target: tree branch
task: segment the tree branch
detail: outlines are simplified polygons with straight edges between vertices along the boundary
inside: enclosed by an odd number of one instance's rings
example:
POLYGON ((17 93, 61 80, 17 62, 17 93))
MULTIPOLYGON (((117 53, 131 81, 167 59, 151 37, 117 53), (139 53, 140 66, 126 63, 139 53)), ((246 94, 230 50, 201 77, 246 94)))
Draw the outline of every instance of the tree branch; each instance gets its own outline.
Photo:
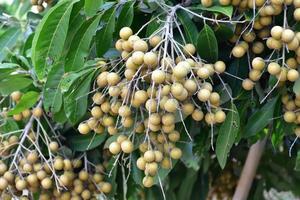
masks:
POLYGON ((254 144, 251 147, 248 153, 246 161, 244 166, 237 186, 233 197, 233 200, 247 200, 252 184, 253 180, 255 177, 257 168, 263 152, 267 139, 267 137, 262 140, 258 141, 254 144))

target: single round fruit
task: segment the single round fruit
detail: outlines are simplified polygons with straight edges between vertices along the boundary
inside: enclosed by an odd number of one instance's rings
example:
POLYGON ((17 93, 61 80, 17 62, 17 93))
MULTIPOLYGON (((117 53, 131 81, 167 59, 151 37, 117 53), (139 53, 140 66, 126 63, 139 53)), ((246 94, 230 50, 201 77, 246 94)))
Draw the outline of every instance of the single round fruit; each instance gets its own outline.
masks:
POLYGON ((37 118, 40 118, 42 116, 43 112, 42 108, 38 107, 34 108, 32 111, 32 115, 37 118))
POLYGON ((21 99, 22 93, 19 91, 14 91, 16 92, 12 92, 10 96, 11 96, 11 99, 15 102, 19 101, 21 99))
POLYGON ((144 65, 145 64, 152 67, 157 65, 158 61, 158 57, 156 53, 152 52, 146 52, 143 58, 144 65))
POLYGON ((90 128, 87 123, 81 123, 80 125, 79 123, 78 129, 79 133, 84 134, 84 135, 89 133, 90 132, 90 128))
POLYGON ((152 187, 154 183, 154 179, 150 176, 145 176, 142 181, 143 185, 144 185, 144 187, 148 188, 152 187))
POLYGON ((133 45, 134 52, 135 51, 139 51, 146 52, 148 49, 148 44, 144 41, 140 39, 140 40, 135 41, 133 45))
POLYGON ((273 26, 271 30, 271 35, 274 39, 278 40, 281 39, 282 34, 283 32, 283 28, 280 26, 273 26))
POLYGON ((242 86, 245 90, 249 90, 248 91, 253 89, 254 85, 254 82, 251 80, 247 78, 248 79, 244 79, 242 83, 242 86))
POLYGON ((52 186, 52 180, 51 179, 47 177, 48 178, 43 179, 41 182, 42 187, 45 189, 50 189, 52 186))
POLYGON ((159 84, 163 83, 165 81, 166 75, 164 71, 157 69, 154 71, 153 72, 151 76, 151 80, 152 79, 154 83, 159 84))
POLYGON ((191 56, 189 55, 194 55, 196 51, 196 49, 194 45, 189 43, 190 44, 186 44, 183 48, 183 50, 185 54, 191 56))
POLYGON ((205 102, 209 100, 211 93, 208 89, 202 88, 204 89, 200 89, 197 94, 197 96, 200 101, 205 102))
POLYGON ((239 58, 243 56, 244 56, 244 55, 246 52, 244 48, 240 45, 235 46, 232 50, 232 53, 234 57, 239 58))
POLYGON ((162 38, 160 36, 156 35, 154 36, 149 39, 149 43, 151 47, 155 47, 161 42, 162 38))
POLYGON ((226 115, 224 111, 220 110, 218 110, 215 114, 215 121, 218 123, 223 123, 225 121, 226 117, 226 115))
POLYGON ((201 0, 201 4, 205 7, 211 7, 213 5, 213 1, 211 0, 201 0))
POLYGON ((180 149, 176 147, 174 148, 170 151, 170 157, 173 159, 177 160, 181 158, 182 157, 182 153, 181 149, 180 149))
POLYGON ((217 73, 223 73, 225 71, 226 67, 225 63, 222 61, 218 61, 214 64, 214 68, 217 73))
POLYGON ((260 57, 257 57, 253 59, 252 62, 252 68, 256 70, 260 70, 260 71, 264 69, 265 65, 265 64, 264 60, 260 57))
POLYGON ((120 30, 119 34, 120 38, 124 39, 122 40, 127 40, 133 33, 132 29, 128 27, 124 27, 120 30))
POLYGON ((281 72, 281 68, 279 64, 275 62, 271 62, 268 66, 268 70, 267 68, 268 72, 272 75, 277 75, 281 72))
POLYGON ((107 81, 110 86, 114 86, 119 83, 120 79, 120 77, 117 73, 113 72, 110 72, 107 76, 107 81))
POLYGON ((293 69, 289 69, 287 75, 287 79, 292 82, 296 81, 299 77, 299 72, 297 70, 293 69))
MULTIPOLYGON (((134 64, 139 65, 143 64, 144 62, 144 56, 145 54, 141 51, 135 51, 132 55, 132 57, 131 57, 134 64)), ((130 58, 126 61, 128 62, 130 59, 130 58)))
POLYGON ((288 111, 284 113, 284 120, 288 123, 293 123, 296 119, 296 114, 292 111, 288 111))
POLYGON ((134 150, 134 146, 132 142, 129 140, 124 140, 121 144, 121 148, 123 152, 128 154, 132 152, 134 150))

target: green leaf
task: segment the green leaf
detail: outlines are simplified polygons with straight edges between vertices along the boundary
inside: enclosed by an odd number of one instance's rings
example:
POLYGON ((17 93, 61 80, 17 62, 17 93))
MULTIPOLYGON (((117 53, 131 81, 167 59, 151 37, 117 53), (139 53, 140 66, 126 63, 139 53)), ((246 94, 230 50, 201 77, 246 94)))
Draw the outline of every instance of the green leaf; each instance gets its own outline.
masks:
POLYGON ((138 158, 139 157, 137 153, 132 153, 131 161, 132 163, 132 177, 135 183, 139 185, 142 185, 143 175, 142 171, 139 169, 138 168, 136 163, 138 158))
POLYGON ((228 113, 224 123, 221 126, 218 133, 218 137, 216 143, 216 152, 217 158, 222 169, 225 167, 228 155, 232 146, 234 143, 238 133, 240 126, 240 121, 239 114, 235 105, 232 102, 231 107, 231 111, 228 113))
POLYGON ((14 131, 19 130, 19 127, 15 120, 12 119, 12 118, 9 118, 5 119, 4 123, 1 124, 0 129, 0 136, 2 132, 5 133, 11 132, 14 131))
POLYGON ((82 79, 70 93, 66 95, 64 103, 64 107, 66 115, 72 124, 74 124, 78 122, 86 113, 88 100, 88 94, 90 90, 90 86, 94 73, 92 73, 87 76, 82 77, 82 79))
POLYGON ((218 41, 226 41, 231 38, 234 34, 234 26, 230 24, 228 25, 220 24, 216 27, 215 31, 216 39, 217 37, 218 41))
POLYGON ((146 32, 146 36, 151 36, 151 34, 152 34, 157 30, 158 30, 161 24, 157 14, 153 14, 150 20, 151 21, 147 26, 146 32))
POLYGON ((105 140, 106 138, 106 134, 101 134, 101 135, 94 133, 90 133, 86 135, 75 134, 74 132, 74 135, 68 135, 67 139, 69 146, 72 150, 77 151, 84 152, 97 147, 102 144, 105 140))
POLYGON ((197 5, 196 7, 192 7, 191 10, 195 12, 199 12, 202 13, 202 11, 208 11, 216 13, 220 13, 225 15, 229 17, 230 18, 232 17, 233 11, 233 6, 226 6, 216 5, 209 7, 205 7, 201 5, 197 5))
POLYGON ((0 69, 13 69, 19 67, 19 65, 14 63, 0 63, 0 69))
POLYGON ((34 91, 30 91, 22 95, 22 96, 19 103, 11 110, 8 113, 8 115, 13 115, 18 114, 25 110, 26 109, 33 107, 36 103, 39 97, 39 93, 34 91))
POLYGON ((67 92, 70 88, 75 82, 76 81, 83 76, 87 75, 89 73, 94 70, 91 68, 87 69, 85 69, 81 71, 67 73, 64 75, 60 85, 61 90, 63 93, 67 92))
POLYGON ((69 20, 73 5, 76 1, 65 0, 59 3, 49 10, 40 23, 37 28, 33 39, 32 48, 32 61, 37 75, 40 80, 43 79, 47 71, 49 71, 48 67, 53 63, 58 60, 62 53, 67 34, 67 32, 69 25, 69 20))
POLYGON ((16 45, 18 37, 20 36, 21 32, 20 28, 18 27, 10 27, 12 28, 8 28, 2 35, 1 33, 0 42, 0 50, 1 48, 0 55, 0 62, 2 62, 6 57, 8 53, 8 50, 10 50, 16 45))
POLYGON ((103 14, 100 21, 101 26, 102 26, 100 30, 97 32, 96 37, 96 43, 97 55, 100 57, 109 49, 112 43, 113 39, 113 35, 115 28, 115 7, 112 7, 103 14))
POLYGON ((75 71, 79 69, 83 68, 85 59, 88 56, 89 52, 90 42, 91 44, 92 39, 95 34, 101 15, 98 16, 90 19, 84 23, 82 25, 78 31, 77 32, 70 47, 70 49, 66 57, 65 71, 67 72, 71 71, 75 71))
POLYGON ((194 156, 193 149, 193 144, 192 142, 188 142, 186 143, 178 144, 178 148, 179 146, 183 153, 183 156, 181 157, 181 161, 185 164, 187 168, 191 168, 191 170, 199 170, 200 165, 199 167, 200 158, 195 155, 194 156))
POLYGON ((86 15, 90 17, 95 15, 103 3, 103 0, 85 0, 84 9, 84 10, 86 14, 86 15))
POLYGON ((8 95, 15 91, 24 89, 25 88, 32 84, 32 80, 27 76, 21 75, 11 75, 1 80, 0 81, 0 94, 6 96, 4 95, 8 95))
POLYGON ((272 120, 275 107, 278 97, 274 98, 265 104, 263 107, 252 114, 249 119, 247 125, 246 125, 242 136, 246 138, 249 137, 253 136, 263 130, 272 120))
POLYGON ((294 169, 297 171, 300 171, 300 152, 299 150, 297 154, 295 167, 294 169))
POLYGON ((44 87, 43 94, 43 105, 46 111, 50 111, 54 113, 59 112, 61 108, 62 104, 62 98, 63 98, 61 89, 60 88, 61 80, 64 73, 64 66, 62 62, 57 62, 52 68, 49 73, 47 77, 47 80, 44 87))
POLYGON ((198 53, 202 59, 203 59, 209 62, 213 62, 217 61, 218 57, 218 45, 217 40, 213 31, 209 26, 205 24, 203 28, 200 32, 198 36, 197 43, 197 47, 198 53))
POLYGON ((118 17, 116 29, 116 32, 119 33, 119 30, 123 27, 130 27, 132 23, 134 15, 134 5, 135 1, 131 0, 129 1, 127 1, 122 8, 122 9, 119 16, 118 17))
POLYGON ((293 91, 296 95, 300 95, 300 78, 298 78, 295 82, 293 86, 293 91))
POLYGON ((182 200, 191 199, 192 192, 193 188, 194 185, 197 180, 198 176, 197 177, 198 171, 193 169, 188 169, 180 185, 177 196, 177 200, 182 200))
POLYGON ((186 38, 189 43, 192 43, 196 45, 197 43, 198 30, 196 26, 192 20, 186 12, 182 10, 180 10, 176 13, 180 21, 183 26, 185 32, 186 38))

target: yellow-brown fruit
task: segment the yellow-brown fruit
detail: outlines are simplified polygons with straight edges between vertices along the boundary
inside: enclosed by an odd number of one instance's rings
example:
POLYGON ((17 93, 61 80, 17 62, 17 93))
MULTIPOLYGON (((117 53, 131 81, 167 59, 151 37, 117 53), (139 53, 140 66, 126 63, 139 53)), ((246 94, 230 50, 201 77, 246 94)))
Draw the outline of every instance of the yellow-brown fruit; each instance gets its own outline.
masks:
POLYGON ((223 73, 225 71, 226 67, 225 63, 222 61, 217 61, 214 65, 214 70, 218 73, 223 73))
POLYGON ((43 112, 42 108, 41 107, 37 107, 32 110, 32 115, 37 118, 40 118, 42 116, 43 112))
POLYGON ((149 43, 151 47, 156 47, 161 41, 162 40, 160 36, 156 35, 154 36, 153 36, 149 39, 149 43))
POLYGON ((41 182, 42 187, 45 189, 50 189, 52 186, 52 180, 51 179, 47 177, 48 178, 43 179, 41 182))
POLYGON ((84 134, 84 135, 89 133, 90 132, 90 128, 87 123, 81 123, 80 125, 79 123, 78 129, 79 133, 84 134))
POLYGON ((247 78, 248 79, 244 79, 242 83, 242 87, 246 90, 252 90, 254 86, 254 82, 251 80, 247 78))
POLYGON ((239 58, 245 55, 246 51, 241 45, 239 45, 235 46, 232 50, 232 53, 234 57, 239 58))
POLYGON ((177 160, 181 158, 182 157, 182 153, 181 149, 180 149, 176 147, 174 148, 170 151, 170 157, 173 159, 177 160))
POLYGON ((204 89, 200 89, 197 94, 198 99, 203 102, 204 102, 208 101, 211 94, 211 93, 208 89, 202 88, 204 89))
POLYGON ((284 113, 284 120, 288 123, 293 123, 296 119, 296 114, 292 111, 288 111, 284 113))
POLYGON ((156 53, 152 52, 146 52, 143 58, 144 65, 145 63, 146 65, 151 67, 156 66, 158 62, 158 58, 156 53))
POLYGON ((211 0, 201 0, 201 4, 205 7, 211 7, 213 5, 213 1, 211 0))
POLYGON ((148 49, 148 44, 144 41, 140 39, 140 40, 135 41, 133 45, 134 52, 135 51, 139 51, 146 52, 148 49))
POLYGON ((142 182, 144 186, 144 187, 149 188, 153 186, 154 182, 153 178, 150 176, 145 176, 142 181, 142 182))
POLYGON ((297 70, 293 69, 289 69, 287 75, 287 79, 292 82, 296 81, 299 77, 299 72, 297 70))
POLYGON ((264 69, 265 65, 265 64, 264 60, 260 57, 257 57, 253 59, 252 62, 252 68, 256 70, 262 71, 264 69))
POLYGON ((124 27, 120 30, 119 34, 120 38, 124 39, 122 40, 127 40, 133 33, 132 29, 128 27, 124 27))
POLYGON ((189 43, 190 44, 186 44, 183 48, 183 52, 187 55, 194 55, 196 51, 196 49, 194 45, 189 43))
POLYGON ((101 183, 101 188, 100 188, 102 192, 106 194, 110 193, 112 189, 112 185, 110 183, 106 182, 105 181, 102 185, 101 183))
POLYGON ((268 66, 268 72, 272 75, 277 75, 281 72, 281 68, 279 64, 274 62, 271 62, 268 66))
POLYGON ((254 54, 261 54, 264 50, 264 44, 262 42, 256 41, 258 42, 254 42, 252 46, 252 50, 254 54))
POLYGON ((287 43, 291 42, 294 38, 295 37, 295 33, 291 30, 290 29, 287 29, 283 30, 281 37, 281 40, 286 43, 287 43))
POLYGON ((165 80, 166 75, 164 71, 157 69, 156 70, 152 72, 151 78, 154 83, 159 84, 163 83, 165 80))
POLYGON ((121 144, 121 148, 123 152, 128 154, 132 152, 134 150, 134 146, 132 142, 129 140, 124 140, 121 144))
POLYGON ((201 110, 197 109, 195 109, 192 114, 192 118, 196 121, 201 121, 203 119, 204 115, 204 114, 201 110))

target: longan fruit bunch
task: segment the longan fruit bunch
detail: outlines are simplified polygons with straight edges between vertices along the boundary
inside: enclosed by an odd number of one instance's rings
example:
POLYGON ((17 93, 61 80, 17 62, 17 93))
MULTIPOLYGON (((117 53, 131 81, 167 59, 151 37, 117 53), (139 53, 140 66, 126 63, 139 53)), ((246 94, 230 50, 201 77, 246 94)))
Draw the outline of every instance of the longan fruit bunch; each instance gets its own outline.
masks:
POLYGON ((10 155, 11 151, 11 150, 15 148, 19 141, 19 139, 16 135, 12 135, 5 137, 4 137, 0 135, 0 156, 4 158, 5 157, 9 155, 10 155))
POLYGON ((44 11, 45 9, 45 3, 48 7, 48 5, 51 5, 53 0, 31 0, 31 3, 34 7, 35 5, 39 13, 44 11))
POLYGON ((141 154, 136 164, 146 174, 142 184, 146 187, 151 187, 154 183, 154 178, 160 168, 171 168, 173 160, 181 159, 182 151, 176 145, 182 134, 176 130, 175 124, 189 116, 196 121, 204 121, 208 126, 223 123, 227 116, 221 107, 221 98, 219 93, 215 91, 211 80, 214 76, 218 76, 226 70, 225 62, 206 63, 197 57, 195 45, 189 43, 181 46, 181 54, 170 53, 162 48, 165 42, 160 34, 153 35, 146 39, 142 39, 128 27, 124 27, 119 31, 120 39, 116 41, 115 48, 120 52, 121 61, 101 62, 101 70, 95 81, 96 88, 92 98, 93 102, 90 112, 91 117, 79 124, 78 131, 82 134, 87 134, 92 131, 101 135, 106 131, 111 135, 118 135, 109 145, 109 152, 113 155, 128 155, 138 148, 141 154), (145 142, 135 141, 134 134, 139 135, 145 142), (176 57, 170 55, 174 54, 176 57))
POLYGON ((2 198, 9 195, 13 192, 13 195, 23 198, 22 193, 26 190, 33 194, 33 193, 40 192, 40 199, 69 199, 73 198, 86 199, 95 199, 99 193, 107 194, 111 191, 112 187, 110 183, 104 180, 104 167, 101 165, 97 165, 93 168, 83 168, 83 162, 79 159, 71 159, 65 158, 59 155, 59 145, 55 140, 49 143, 49 149, 54 156, 53 161, 45 162, 40 156, 38 150, 32 150, 24 153, 24 157, 20 158, 18 162, 17 170, 10 170, 3 160, 0 163, 0 189, 2 198))

